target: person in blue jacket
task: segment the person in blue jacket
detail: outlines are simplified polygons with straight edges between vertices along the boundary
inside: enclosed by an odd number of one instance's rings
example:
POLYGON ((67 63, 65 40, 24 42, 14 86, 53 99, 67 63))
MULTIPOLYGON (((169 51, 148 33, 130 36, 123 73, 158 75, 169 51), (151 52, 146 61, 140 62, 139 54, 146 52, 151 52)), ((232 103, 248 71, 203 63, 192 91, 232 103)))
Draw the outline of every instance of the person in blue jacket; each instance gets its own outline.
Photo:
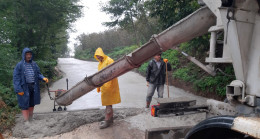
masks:
POLYGON ((48 83, 48 79, 43 76, 40 72, 40 70, 38 66, 34 60, 33 62, 33 55, 32 51, 28 48, 24 48, 22 54, 22 59, 16 66, 13 73, 13 81, 14 89, 17 95, 19 107, 21 108, 23 117, 25 121, 28 121, 32 119, 33 115, 34 106, 38 104, 40 104, 40 95, 39 80, 42 80, 48 83))

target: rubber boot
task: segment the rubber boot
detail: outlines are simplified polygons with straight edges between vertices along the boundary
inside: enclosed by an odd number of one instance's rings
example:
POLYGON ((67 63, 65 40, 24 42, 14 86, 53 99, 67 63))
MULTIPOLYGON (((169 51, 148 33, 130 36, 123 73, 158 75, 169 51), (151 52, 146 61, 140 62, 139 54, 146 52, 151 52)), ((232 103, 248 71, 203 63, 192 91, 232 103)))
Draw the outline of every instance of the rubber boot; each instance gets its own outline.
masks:
POLYGON ((107 106, 106 108, 106 112, 105 121, 102 121, 100 124, 99 128, 102 129, 106 128, 113 124, 113 111, 112 106, 107 106))
POLYGON ((144 108, 149 108, 150 104, 150 102, 146 102, 146 107, 144 108))

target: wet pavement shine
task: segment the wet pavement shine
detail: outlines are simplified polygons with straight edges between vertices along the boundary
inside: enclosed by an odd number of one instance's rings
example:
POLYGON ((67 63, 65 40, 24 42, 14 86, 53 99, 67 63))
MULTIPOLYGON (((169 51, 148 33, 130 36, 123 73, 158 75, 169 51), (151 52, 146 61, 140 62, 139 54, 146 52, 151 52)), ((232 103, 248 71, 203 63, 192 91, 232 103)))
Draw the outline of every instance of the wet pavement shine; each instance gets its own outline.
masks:
MULTIPOLYGON (((130 71, 118 77, 121 99, 121 103, 112 106, 115 108, 144 108, 145 104, 147 87, 145 78, 137 73, 130 71)), ((84 61, 72 58, 58 58, 58 66, 60 70, 64 72, 64 74, 62 78, 51 85, 49 89, 52 90, 62 89, 67 90, 66 83, 66 79, 68 79, 69 88, 70 88, 82 80, 87 76, 89 76, 97 72, 98 62, 84 61)), ((97 93, 96 88, 90 92, 84 95, 78 99, 74 101, 71 105, 67 106, 67 110, 70 111, 86 109, 104 109, 101 103, 101 93, 97 93)), ((50 99, 46 89, 46 91, 42 93, 42 97, 40 105, 35 106, 35 113, 52 112, 53 110, 53 105, 54 101, 50 99)), ((176 98, 177 97, 181 97, 186 96, 184 97, 192 98, 197 100, 197 104, 205 104, 207 99, 185 92, 184 90, 170 86, 170 97, 176 98)), ((164 97, 167 97, 167 90, 165 85, 164 97)), ((154 98, 151 104, 156 104, 155 100, 154 98)), ((155 92, 154 97, 157 97, 157 92, 155 92)), ((54 95, 52 92, 51 94, 53 97, 54 95)))

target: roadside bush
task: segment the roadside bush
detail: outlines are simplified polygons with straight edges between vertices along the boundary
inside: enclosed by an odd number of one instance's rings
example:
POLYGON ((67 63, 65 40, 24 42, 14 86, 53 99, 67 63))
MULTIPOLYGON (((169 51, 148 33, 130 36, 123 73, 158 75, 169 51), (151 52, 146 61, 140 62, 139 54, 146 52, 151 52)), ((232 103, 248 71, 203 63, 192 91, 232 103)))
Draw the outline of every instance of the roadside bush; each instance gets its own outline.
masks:
MULTIPOLYGON (((113 59, 116 60, 120 58, 125 55, 129 54, 130 53, 139 47, 137 45, 133 45, 131 46, 127 46, 121 47, 123 46, 117 47, 116 47, 110 50, 104 49, 103 50, 105 54, 106 54, 113 59)), ((95 60, 94 58, 94 54, 96 49, 87 49, 80 51, 76 51, 75 56, 75 58, 83 60, 95 60)))
POLYGON ((194 84, 195 89, 198 90, 209 92, 214 92, 221 96, 225 96, 226 90, 226 85, 228 85, 231 81, 235 79, 233 67, 231 65, 227 65, 229 66, 226 66, 224 72, 229 75, 224 75, 221 73, 219 71, 217 75, 213 77, 214 76, 207 76, 198 80, 195 81, 194 84))
POLYGON ((83 50, 79 51, 80 50, 76 51, 75 52, 75 56, 74 57, 78 59, 85 60, 95 60, 93 56, 94 56, 95 50, 96 49, 87 49, 83 50))
POLYGON ((223 75, 223 73, 219 72, 218 72, 216 76, 212 76, 208 75, 205 71, 200 70, 200 68, 193 64, 189 64, 189 66, 180 68, 174 71, 173 73, 173 77, 179 79, 183 80, 183 81, 192 83, 193 84, 193 88, 197 91, 202 91, 206 93, 213 92, 220 96, 225 96, 226 89, 226 85, 228 85, 231 81, 235 79, 233 68, 231 65, 225 66, 224 67, 224 73, 228 75, 223 75))
POLYGON ((48 78, 50 78, 50 79, 55 77, 55 69, 54 69, 57 64, 57 61, 56 60, 46 61, 41 60, 37 60, 36 62, 38 65, 41 71, 41 72, 43 75, 44 76, 48 78))
POLYGON ((173 50, 172 49, 168 50, 162 53, 162 58, 164 58, 168 59, 170 64, 171 64, 172 68, 172 70, 176 69, 180 66, 180 62, 179 57, 181 56, 179 52, 177 50, 173 50))
POLYGON ((149 63, 149 61, 144 63, 138 68, 138 71, 143 75, 145 75, 147 67, 149 63))
POLYGON ((193 78, 189 75, 189 71, 190 69, 186 67, 182 68, 180 68, 174 71, 173 73, 173 77, 175 78, 182 79, 184 81, 188 82, 192 82, 193 78))
POLYGON ((15 123, 15 115, 19 113, 20 111, 18 107, 19 106, 13 107, 7 106, 1 99, 0 97, 0 133, 2 133, 7 129, 11 129, 11 128, 15 123))
POLYGON ((107 55, 113 59, 115 60, 120 58, 123 57, 123 56, 128 54, 132 52, 139 47, 136 45, 130 45, 132 46, 120 47, 116 47, 112 50, 113 51, 107 54, 107 55))
POLYGON ((14 92, 12 82, 13 70, 15 66, 21 57, 18 57, 17 49, 14 47, 10 45, 6 45, 2 44, 1 46, 0 44, 0 56, 1 54, 0 61, 0 110, 0 132, 2 133, 5 129, 9 129, 14 125, 15 121, 15 115, 19 112, 17 100, 16 95, 14 92))
POLYGON ((18 61, 19 61, 17 56, 17 52, 16 48, 11 46, 12 45, 0 45, 0 56, 1 54, 0 61, 0 84, 1 84, 7 87, 11 87, 12 85, 12 78, 13 70, 18 61))
POLYGON ((17 102, 16 94, 14 92, 13 88, 8 88, 0 84, 0 98, 4 101, 6 105, 14 107, 17 106, 18 103, 17 102))

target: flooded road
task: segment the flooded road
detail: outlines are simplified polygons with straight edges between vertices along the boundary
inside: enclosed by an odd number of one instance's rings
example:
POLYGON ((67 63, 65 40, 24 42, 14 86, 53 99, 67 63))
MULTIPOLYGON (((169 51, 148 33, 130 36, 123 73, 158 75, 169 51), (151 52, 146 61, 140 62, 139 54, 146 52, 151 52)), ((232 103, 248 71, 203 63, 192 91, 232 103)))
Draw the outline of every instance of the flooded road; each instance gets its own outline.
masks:
MULTIPOLYGON (((115 108, 144 108, 145 104, 146 94, 147 89, 146 82, 145 78, 134 72, 131 71, 123 75, 118 78, 119 82, 120 91, 121 99, 121 103, 112 106, 115 108)), ((68 78, 69 89, 70 88, 82 80, 88 75, 89 76, 97 72, 98 62, 84 61, 72 58, 58 58, 58 66, 64 73, 63 78, 55 82, 50 86, 50 90, 65 89, 66 91, 66 79, 68 78)), ((96 108, 101 109, 105 108, 101 104, 101 94, 96 92, 96 89, 95 89, 81 97, 73 102, 71 105, 67 106, 67 111, 76 110, 96 108)), ((48 112, 52 112, 53 108, 53 100, 50 100, 47 91, 42 94, 41 104, 34 107, 36 113, 48 112)), ((184 96, 190 98, 196 99, 198 104, 205 104, 207 99, 185 92, 184 90, 170 86, 170 97, 179 97, 184 96)), ((165 85, 164 97, 167 97, 167 90, 165 85)), ((152 104, 157 104, 153 98, 152 104)), ((156 91, 154 97, 157 97, 157 93, 156 91)))

